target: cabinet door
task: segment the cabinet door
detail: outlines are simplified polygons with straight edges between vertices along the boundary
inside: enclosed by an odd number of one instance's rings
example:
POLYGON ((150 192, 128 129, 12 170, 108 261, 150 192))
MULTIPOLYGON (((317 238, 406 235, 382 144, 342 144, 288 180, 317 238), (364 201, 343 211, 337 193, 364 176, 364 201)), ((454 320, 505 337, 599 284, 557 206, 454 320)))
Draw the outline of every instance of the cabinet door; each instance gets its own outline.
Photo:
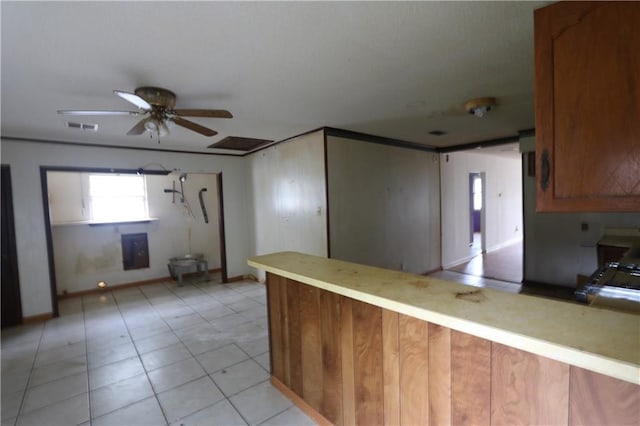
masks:
POLYGON ((535 11, 535 92, 536 99, 537 211, 640 211, 640 2, 561 2, 535 11))

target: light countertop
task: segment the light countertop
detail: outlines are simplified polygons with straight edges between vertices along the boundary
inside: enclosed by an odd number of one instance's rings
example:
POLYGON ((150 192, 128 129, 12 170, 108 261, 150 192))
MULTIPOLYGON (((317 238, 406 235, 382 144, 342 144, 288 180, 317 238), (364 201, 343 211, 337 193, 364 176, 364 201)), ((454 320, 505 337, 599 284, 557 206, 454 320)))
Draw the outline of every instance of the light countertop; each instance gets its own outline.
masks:
POLYGON ((619 312, 566 302, 469 286, 444 280, 292 252, 282 252, 249 258, 248 262, 250 266, 326 290, 456 330, 640 385, 640 315, 619 312))
POLYGON ((627 247, 631 248, 640 246, 640 237, 632 236, 623 236, 609 235, 605 235, 598 241, 598 245, 606 246, 623 247, 627 247))
POLYGON ((598 241, 598 245, 607 246, 623 247, 636 248, 640 248, 640 228, 606 228, 603 237, 598 241))

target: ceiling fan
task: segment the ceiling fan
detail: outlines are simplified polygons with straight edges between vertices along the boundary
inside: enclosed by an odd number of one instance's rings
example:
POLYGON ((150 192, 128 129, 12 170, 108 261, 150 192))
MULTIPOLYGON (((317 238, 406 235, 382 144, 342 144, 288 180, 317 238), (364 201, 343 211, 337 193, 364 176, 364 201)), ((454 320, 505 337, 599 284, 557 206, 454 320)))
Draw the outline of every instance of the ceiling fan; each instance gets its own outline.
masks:
POLYGON ((127 135, 139 135, 147 132, 161 136, 169 135, 169 124, 173 123, 208 137, 216 135, 216 131, 198 124, 182 117, 233 118, 232 114, 228 110, 206 109, 175 109, 176 96, 172 91, 157 87, 140 87, 135 89, 133 93, 115 90, 114 93, 137 107, 137 111, 82 110, 57 110, 58 114, 67 115, 102 115, 106 116, 123 115, 137 116, 142 115, 146 116, 127 132, 127 135))

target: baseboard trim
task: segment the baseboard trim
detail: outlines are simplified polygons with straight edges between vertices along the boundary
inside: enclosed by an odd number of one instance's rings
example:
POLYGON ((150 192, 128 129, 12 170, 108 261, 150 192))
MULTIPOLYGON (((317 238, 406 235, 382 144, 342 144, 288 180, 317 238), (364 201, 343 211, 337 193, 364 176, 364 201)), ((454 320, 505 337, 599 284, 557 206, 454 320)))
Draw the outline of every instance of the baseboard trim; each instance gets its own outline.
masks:
POLYGON ((436 268, 435 268, 422 273, 421 275, 425 276, 438 272, 443 271, 443 267, 441 266, 436 268))
POLYGON ((52 312, 30 316, 24 317, 22 319, 22 325, 36 324, 38 323, 45 322, 49 320, 54 318, 54 314, 52 312))
POLYGON ((250 280, 255 282, 264 284, 266 282, 260 281, 258 277, 252 274, 248 274, 246 277, 246 279, 250 280))
POLYGON ((473 256, 467 256, 463 258, 458 259, 454 261, 442 266, 443 271, 444 270, 449 269, 460 265, 464 263, 468 262, 472 259, 477 255, 473 256))
POLYGON ((251 274, 247 274, 247 275, 236 276, 234 277, 228 278, 228 283, 230 283, 242 281, 253 281, 261 284, 265 284, 265 282, 264 281, 260 281, 255 275, 251 274))
MULTIPOLYGON (((145 280, 113 285, 109 286, 103 289, 97 288, 72 292, 68 292, 57 296, 58 300, 62 300, 75 297, 102 293, 106 291, 116 290, 159 283, 166 281, 176 281, 170 276, 161 277, 145 280)), ((202 274, 199 272, 192 272, 183 274, 183 278, 193 277, 202 274)), ((209 273, 221 272, 221 268, 215 268, 213 269, 209 269, 209 273)))
POLYGON ((508 240, 491 247, 486 250, 487 254, 492 252, 506 247, 517 243, 523 243, 523 239, 521 238, 513 238, 515 239, 508 240))
POLYGON ((296 394, 274 376, 271 376, 271 381, 272 385, 286 397, 295 405, 315 421, 318 425, 325 426, 330 426, 334 424, 319 413, 311 406, 299 396, 296 394))
POLYGON ((515 244, 519 242, 523 242, 523 238, 516 238, 501 243, 486 249, 486 250, 481 252, 474 255, 464 256, 466 257, 461 258, 442 266, 443 269, 449 269, 460 265, 464 263, 468 262, 477 256, 483 254, 488 254, 495 251, 506 247, 510 245, 515 244))

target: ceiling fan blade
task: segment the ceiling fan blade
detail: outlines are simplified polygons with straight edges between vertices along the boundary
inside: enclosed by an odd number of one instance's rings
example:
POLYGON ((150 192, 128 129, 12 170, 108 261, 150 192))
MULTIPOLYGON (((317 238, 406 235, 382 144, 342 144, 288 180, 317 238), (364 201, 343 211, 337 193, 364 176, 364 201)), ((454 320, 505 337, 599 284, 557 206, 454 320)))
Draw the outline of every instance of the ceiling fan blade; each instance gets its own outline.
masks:
POLYGON ((95 115, 114 116, 127 115, 131 115, 135 116, 141 114, 141 112, 135 111, 115 111, 93 110, 58 110, 57 113, 63 115, 95 115))
POLYGON ((233 118, 233 116, 230 112, 226 110, 206 109, 177 109, 172 111, 175 115, 182 116, 201 117, 224 118, 233 118))
POLYGON ((139 108, 143 110, 148 111, 152 109, 152 106, 146 100, 139 96, 133 93, 130 93, 117 90, 114 90, 114 93, 129 102, 135 105, 139 108))
POLYGON ((133 127, 127 132, 127 135, 138 135, 143 134, 146 130, 145 124, 148 119, 149 118, 145 118, 141 120, 133 127))
POLYGON ((171 120, 176 124, 180 126, 196 132, 208 137, 214 136, 218 133, 213 130, 188 120, 178 117, 173 117, 171 120))

